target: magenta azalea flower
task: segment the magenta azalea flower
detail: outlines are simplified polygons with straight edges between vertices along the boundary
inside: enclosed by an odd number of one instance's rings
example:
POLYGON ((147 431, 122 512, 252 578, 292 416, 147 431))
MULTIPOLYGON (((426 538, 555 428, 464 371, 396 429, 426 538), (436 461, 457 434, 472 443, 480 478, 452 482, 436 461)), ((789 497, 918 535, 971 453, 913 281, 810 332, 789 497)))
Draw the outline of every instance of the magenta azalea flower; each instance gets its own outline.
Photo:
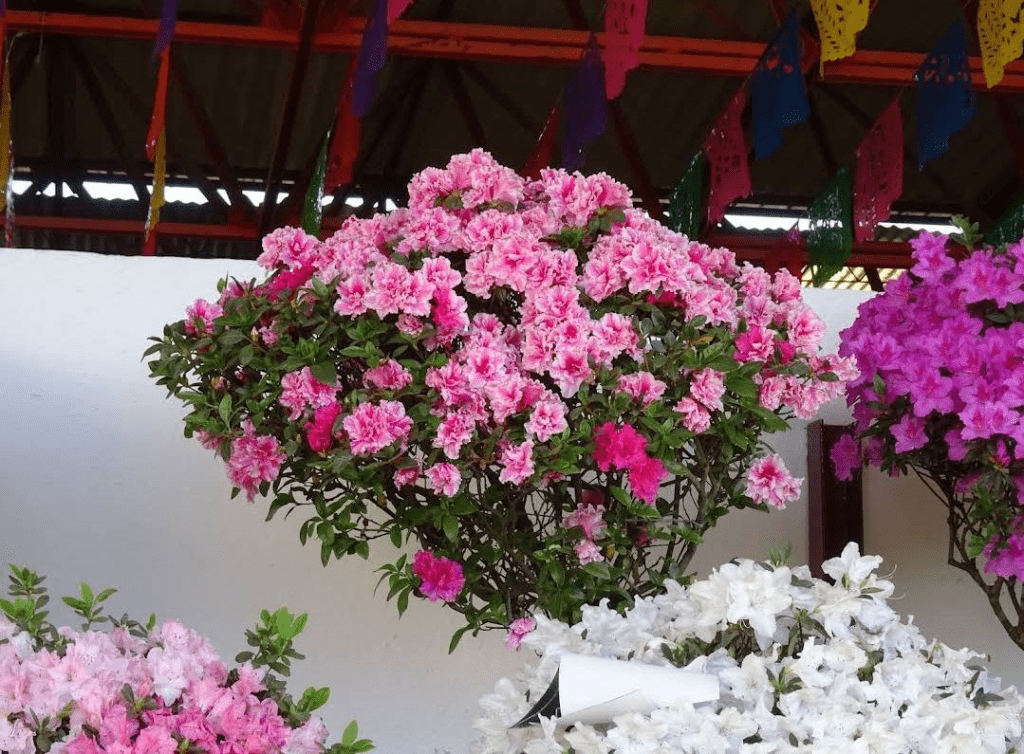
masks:
POLYGON ((855 472, 862 464, 859 443, 849 434, 844 433, 831 449, 830 455, 835 471, 836 477, 841 480, 849 480, 853 478, 855 472))
POLYGON ((441 600, 448 603, 456 599, 462 590, 465 582, 462 566, 455 561, 442 557, 436 557, 430 551, 422 550, 415 554, 412 569, 413 574, 421 579, 420 590, 431 602, 441 600))

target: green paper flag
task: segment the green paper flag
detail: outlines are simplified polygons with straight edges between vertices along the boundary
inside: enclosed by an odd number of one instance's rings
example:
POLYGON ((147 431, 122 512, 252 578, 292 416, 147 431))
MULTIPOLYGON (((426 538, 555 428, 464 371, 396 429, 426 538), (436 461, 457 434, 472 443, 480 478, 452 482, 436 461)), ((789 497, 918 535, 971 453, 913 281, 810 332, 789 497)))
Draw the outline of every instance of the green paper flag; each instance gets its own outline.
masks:
POLYGON ((985 234, 984 240, 987 245, 996 246, 1008 243, 1013 243, 1024 237, 1024 194, 1019 194, 1011 203, 1007 210, 989 229, 985 234))
POLYGON ((312 236, 318 236, 320 232, 323 208, 322 201, 324 194, 324 185, 326 173, 328 147, 330 142, 330 129, 325 137, 305 199, 301 224, 303 231, 312 236))
POLYGON ((707 161, 702 149, 692 159, 685 172, 674 188, 669 199, 668 214, 668 224, 671 229, 683 234, 692 241, 697 239, 700 226, 701 211, 704 194, 705 173, 707 161))
POLYGON ((808 207, 810 226, 807 236, 807 250, 809 262, 813 269, 812 283, 819 287, 843 268, 852 251, 853 242, 852 223, 852 184, 850 170, 843 165, 828 182, 808 207))

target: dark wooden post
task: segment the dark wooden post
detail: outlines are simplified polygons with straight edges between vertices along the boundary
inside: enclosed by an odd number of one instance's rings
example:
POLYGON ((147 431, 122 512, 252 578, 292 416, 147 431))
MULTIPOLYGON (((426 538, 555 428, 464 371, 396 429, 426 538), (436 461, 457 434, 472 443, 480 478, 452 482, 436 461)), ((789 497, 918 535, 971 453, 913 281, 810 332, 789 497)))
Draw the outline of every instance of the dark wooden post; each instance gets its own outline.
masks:
POLYGON ((863 503, 861 477, 858 473, 851 481, 841 481, 836 478, 829 452, 841 435, 846 431, 846 427, 824 424, 821 420, 810 424, 807 431, 808 445, 808 490, 809 500, 808 523, 809 545, 809 564, 814 575, 822 578, 821 564, 826 560, 839 555, 848 542, 856 542, 863 553, 863 503))

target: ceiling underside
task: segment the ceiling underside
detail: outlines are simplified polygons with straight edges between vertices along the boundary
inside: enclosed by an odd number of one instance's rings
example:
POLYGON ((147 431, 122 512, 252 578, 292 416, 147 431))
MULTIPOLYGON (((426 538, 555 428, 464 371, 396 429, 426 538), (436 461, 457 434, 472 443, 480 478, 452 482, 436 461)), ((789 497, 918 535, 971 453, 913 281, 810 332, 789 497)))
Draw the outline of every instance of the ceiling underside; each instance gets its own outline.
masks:
MULTIPOLYGON (((320 145, 330 124, 370 4, 364 0, 321 0, 306 56, 302 36, 303 5, 288 0, 180 0, 167 112, 168 184, 199 187, 209 200, 204 206, 170 203, 163 210, 158 254, 252 257, 259 230, 287 221, 300 207, 320 145), (242 189, 262 189, 277 180, 287 197, 272 216, 240 195, 242 189), (293 129, 283 128, 287 101, 295 102, 293 129)), ((15 202, 17 245, 138 254, 153 170, 143 151, 157 73, 151 50, 160 0, 8 0, 15 176, 32 184, 15 202), (143 198, 128 202, 90 199, 81 184, 102 177, 131 182, 143 198), (42 189, 67 183, 77 195, 43 196, 42 189)), ((389 198, 399 202, 411 174, 480 145, 506 165, 523 166, 561 93, 588 33, 602 29, 603 0, 415 0, 392 29, 387 66, 377 79, 377 95, 364 125, 353 185, 339 190, 325 214, 326 230, 341 221, 349 194, 366 198, 365 211, 389 198)), ((904 190, 894 209, 903 216, 965 214, 985 224, 998 217, 1021 188, 1024 165, 1024 65, 1013 62, 1002 86, 988 91, 975 70, 979 114, 922 173, 916 166, 912 72, 952 20, 965 17, 970 28, 977 0, 877 0, 854 56, 807 75, 811 118, 787 130, 783 147, 765 160, 751 160, 753 194, 743 206, 800 213, 839 165, 852 164, 855 148, 875 119, 898 94, 905 128, 904 190)), ((656 212, 700 147, 713 120, 742 83, 790 4, 777 0, 649 0, 643 65, 629 74, 624 93, 610 105, 608 128, 586 151, 585 172, 603 171, 632 186, 637 202, 656 212)), ((771 247, 772 239, 744 241, 725 229, 716 232, 756 256, 771 247)), ((890 244, 871 264, 889 268, 906 247, 890 244)), ((793 3, 805 31, 817 33, 807 0, 793 3)), ((859 246, 867 254, 883 244, 859 246)))

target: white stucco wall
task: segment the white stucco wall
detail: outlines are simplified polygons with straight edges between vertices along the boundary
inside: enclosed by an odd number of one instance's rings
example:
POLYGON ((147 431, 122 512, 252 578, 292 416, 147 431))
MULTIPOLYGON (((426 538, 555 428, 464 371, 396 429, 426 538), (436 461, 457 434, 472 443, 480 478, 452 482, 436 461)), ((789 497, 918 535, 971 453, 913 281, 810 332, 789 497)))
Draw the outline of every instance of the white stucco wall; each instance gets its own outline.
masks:
MULTIPOLYGON (((296 533, 300 519, 264 524, 265 506, 229 499, 230 486, 217 459, 181 434, 182 407, 165 399, 140 358, 148 337, 181 316, 192 299, 214 296, 216 279, 228 273, 245 279, 258 273, 255 264, 237 261, 110 257, 81 253, 0 250, 0 296, 6 316, 0 331, 0 567, 11 561, 47 574, 52 595, 72 594, 83 579, 95 587, 117 586, 112 611, 179 618, 211 639, 227 660, 243 648, 243 633, 263 607, 285 606, 311 616, 298 648, 308 656, 292 674, 296 692, 311 684, 333 688, 324 719, 337 734, 352 717, 385 754, 429 754, 437 749, 465 752, 478 699, 502 675, 514 673, 524 659, 506 650, 497 634, 468 637, 450 658, 446 645, 459 620, 438 606, 416 600, 400 621, 393 605, 373 593, 380 556, 320 566, 318 547, 300 548, 296 533)), ((900 611, 913 613, 927 634, 994 652, 999 673, 1021 683, 1020 657, 1001 635, 972 586, 943 565, 942 515, 933 503, 920 503, 925 514, 889 503, 919 495, 886 480, 868 479, 867 546, 896 564, 900 611)), ((795 563, 807 558, 806 499, 770 516, 749 511, 727 517, 697 557, 701 572, 733 556, 764 557, 773 545, 792 542, 795 563)), ((829 324, 831 344, 867 293, 807 291, 807 299, 829 324)), ((807 473, 803 425, 771 440, 797 476, 807 473)), ((841 405, 829 406, 825 418, 842 424, 848 415, 841 405)), ((71 620, 58 603, 54 611, 59 623, 71 620)))

